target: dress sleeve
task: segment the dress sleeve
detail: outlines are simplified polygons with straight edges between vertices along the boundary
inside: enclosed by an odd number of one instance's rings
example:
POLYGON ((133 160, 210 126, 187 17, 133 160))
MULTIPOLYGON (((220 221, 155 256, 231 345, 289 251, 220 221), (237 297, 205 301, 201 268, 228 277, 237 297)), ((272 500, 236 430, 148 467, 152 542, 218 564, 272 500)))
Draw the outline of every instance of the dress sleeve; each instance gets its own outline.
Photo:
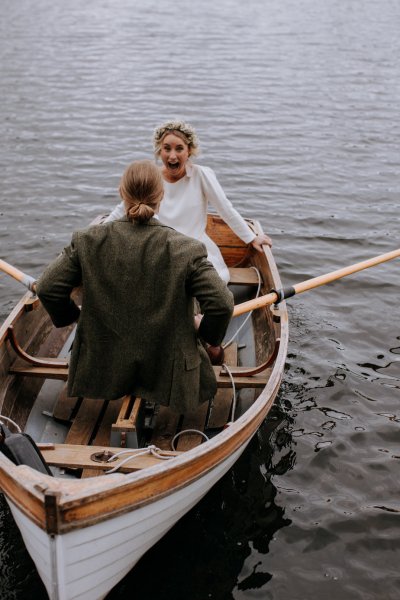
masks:
POLYGON ((257 236, 249 227, 243 218, 233 206, 225 194, 213 170, 207 167, 200 167, 202 188, 206 199, 209 203, 238 236, 246 243, 249 243, 257 236))
POLYGON ((125 210, 124 203, 122 202, 121 201, 103 221, 102 224, 109 222, 117 220, 122 218, 126 215, 125 210))

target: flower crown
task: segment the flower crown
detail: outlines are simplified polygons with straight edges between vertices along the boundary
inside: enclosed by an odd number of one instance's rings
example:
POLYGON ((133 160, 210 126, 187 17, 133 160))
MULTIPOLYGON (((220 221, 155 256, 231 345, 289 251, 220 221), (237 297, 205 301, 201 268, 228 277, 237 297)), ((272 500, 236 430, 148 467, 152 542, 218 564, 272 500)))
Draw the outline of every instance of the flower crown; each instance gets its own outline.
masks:
POLYGON ((164 123, 160 126, 154 130, 153 141, 155 149, 157 150, 161 141, 165 134, 169 131, 178 131, 182 133, 185 137, 189 146, 194 150, 198 148, 198 140, 197 135, 194 128, 189 124, 179 120, 172 120, 164 123))

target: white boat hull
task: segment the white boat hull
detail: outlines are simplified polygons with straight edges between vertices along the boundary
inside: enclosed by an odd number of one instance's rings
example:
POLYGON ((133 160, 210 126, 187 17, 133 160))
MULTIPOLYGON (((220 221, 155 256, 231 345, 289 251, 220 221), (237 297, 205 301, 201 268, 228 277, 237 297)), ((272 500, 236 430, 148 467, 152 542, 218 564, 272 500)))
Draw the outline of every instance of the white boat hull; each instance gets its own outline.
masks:
MULTIPOLYGON (((86 438, 94 439, 103 426, 106 437, 113 423, 107 408, 100 422, 94 417, 89 437, 85 410, 79 426, 79 441, 61 444, 55 434, 50 440, 38 433, 32 436, 38 441, 55 443, 53 450, 42 449, 48 464, 59 468, 94 469, 96 477, 52 477, 23 464, 15 464, 0 452, 0 486, 51 600, 100 600, 129 572, 145 553, 184 515, 188 512, 235 463, 268 414, 279 389, 286 360, 288 340, 288 319, 285 302, 271 310, 256 311, 251 321, 240 363, 248 374, 236 373, 240 389, 245 388, 234 418, 230 422, 232 394, 222 394, 224 400, 215 412, 215 429, 220 431, 206 442, 190 447, 179 447, 166 461, 150 455, 133 458, 129 470, 98 476, 99 466, 91 454, 109 442, 99 441, 87 446, 86 438), (55 451, 52 460, 48 453, 55 451)), ((28 432, 29 420, 37 424, 36 416, 48 413, 44 389, 49 380, 66 381, 69 368, 54 364, 54 359, 64 356, 64 349, 70 345, 71 328, 53 329, 44 307, 28 292, 0 328, 0 413, 15 420, 28 432)), ((250 250, 217 216, 209 216, 210 236, 217 241, 223 255, 231 265, 245 265, 236 269, 237 285, 246 295, 258 284, 248 272, 254 268, 260 273, 265 291, 282 287, 270 249, 266 246, 263 253, 250 250)), ((53 406, 64 408, 63 386, 58 392, 49 391, 53 406)), ((67 404, 69 414, 57 418, 73 427, 80 412, 72 419, 72 407, 67 404)), ((232 387, 230 378, 215 373, 221 390, 232 387)), ((251 222, 254 231, 262 233, 259 223, 251 222)), ((176 431, 175 424, 170 431, 171 439, 176 431)))
POLYGON ((104 597, 134 566, 145 553, 185 514, 191 509, 232 466, 242 453, 248 441, 226 460, 200 478, 188 485, 152 503, 94 525, 60 535, 49 535, 30 520, 8 499, 9 506, 20 530, 26 546, 35 564, 51 600, 98 600, 104 597))

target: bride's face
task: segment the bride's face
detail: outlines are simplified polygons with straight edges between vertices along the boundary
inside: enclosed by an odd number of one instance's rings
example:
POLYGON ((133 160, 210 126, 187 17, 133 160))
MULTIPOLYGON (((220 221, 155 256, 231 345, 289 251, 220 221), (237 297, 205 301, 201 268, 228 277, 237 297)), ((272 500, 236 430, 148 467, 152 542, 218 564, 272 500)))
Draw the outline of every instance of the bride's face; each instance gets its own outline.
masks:
POLYGON ((185 166, 190 154, 189 151, 189 147, 181 138, 171 132, 170 134, 166 135, 162 142, 160 156, 164 166, 164 174, 172 181, 176 181, 185 176, 186 172, 185 166))

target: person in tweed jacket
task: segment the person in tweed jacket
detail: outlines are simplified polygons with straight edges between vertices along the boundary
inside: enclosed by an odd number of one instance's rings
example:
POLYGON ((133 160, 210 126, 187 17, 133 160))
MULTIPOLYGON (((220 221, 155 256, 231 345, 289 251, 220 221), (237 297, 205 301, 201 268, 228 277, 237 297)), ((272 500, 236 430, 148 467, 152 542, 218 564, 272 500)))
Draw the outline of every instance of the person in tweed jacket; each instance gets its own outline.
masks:
POLYGON ((138 161, 128 166, 121 180, 120 193, 126 208, 126 215, 119 220, 78 231, 73 234, 71 243, 45 271, 37 283, 36 292, 56 327, 62 327, 78 321, 69 370, 68 395, 92 398, 117 399, 129 393, 171 408, 180 413, 196 409, 199 404, 212 398, 216 391, 215 375, 202 341, 214 345, 221 344, 233 311, 233 296, 207 258, 206 248, 201 242, 188 237, 161 223, 156 216, 164 193, 161 172, 151 161, 138 161), (72 290, 82 284, 82 308, 78 307, 71 297, 72 290), (194 321, 194 299, 198 301, 203 317, 194 321))

